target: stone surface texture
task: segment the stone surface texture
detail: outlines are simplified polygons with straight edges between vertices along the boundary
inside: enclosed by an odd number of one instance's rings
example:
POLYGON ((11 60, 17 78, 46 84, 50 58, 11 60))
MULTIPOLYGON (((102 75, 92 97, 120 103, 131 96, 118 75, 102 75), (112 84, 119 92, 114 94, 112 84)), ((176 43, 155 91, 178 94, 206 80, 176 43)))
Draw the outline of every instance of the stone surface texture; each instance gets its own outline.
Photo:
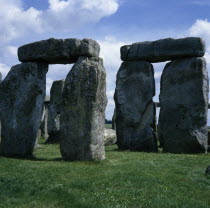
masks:
POLYGON ((50 101, 50 97, 48 96, 45 97, 43 112, 41 123, 40 127, 41 133, 41 137, 45 138, 46 139, 47 139, 49 135, 48 134, 48 130, 47 126, 48 122, 48 106, 50 101))
MULTIPOLYGON (((1 118, 0 120, 0 142, 1 140, 1 118)), ((2 80, 2 75, 0 71, 0 84, 2 80)), ((1 108, 0 110, 1 112, 1 108)))
POLYGON ((135 43, 131 45, 126 45, 122 47, 121 48, 121 58, 123 61, 127 61, 142 60, 150 62, 159 62, 168 61, 180 58, 187 57, 192 57, 196 56, 197 57, 201 57, 204 55, 205 51, 205 46, 204 42, 201 38, 195 37, 187 37, 189 38, 176 39, 168 38, 155 41, 150 41, 135 43))
POLYGON ((109 129, 105 128, 104 131, 104 145, 106 146, 115 144, 117 140, 116 133, 116 131, 112 129, 109 129))
POLYGON ((115 130, 116 130, 116 109, 114 109, 114 112, 112 118, 112 129, 115 130))
POLYGON ((64 84, 64 80, 59 80, 53 82, 50 92, 50 98, 51 98, 50 102, 48 106, 48 134, 49 136, 46 142, 47 143, 59 143, 60 141, 60 116, 62 105, 62 95, 64 84))
POLYGON ((46 82, 46 74, 48 70, 48 65, 43 63, 27 63, 23 63, 12 67, 5 79, 4 79, 0 85, 0 117, 2 124, 2 130, 0 148, 0 155, 11 156, 17 155, 20 156, 31 155, 34 149, 35 144, 39 129, 42 115, 44 98, 45 98, 46 82))
POLYGON ((62 156, 66 160, 101 160, 105 158, 104 143, 104 132, 105 108, 107 103, 106 92, 106 73, 103 64, 102 59, 94 58, 80 57, 66 77, 63 93, 63 105, 61 113, 61 138, 60 148, 62 156))
POLYGON ((99 44, 95 41, 91 39, 85 39, 81 40, 73 38, 69 39, 57 39, 49 38, 51 39, 39 41, 25 45, 22 46, 18 48, 18 57, 21 62, 36 61, 46 62, 50 64, 68 64, 75 63, 78 59, 81 56, 94 57, 98 57, 99 55, 100 48, 99 44))
POLYGON ((117 74, 117 78, 115 94, 114 96, 116 108, 116 122, 117 144, 119 149, 126 150, 130 150, 152 152, 157 152, 157 143, 156 139, 152 126, 154 118, 154 109, 153 96, 155 95, 155 91, 154 72, 153 67, 150 63, 143 61, 130 61, 128 62, 123 62, 117 74))
POLYGON ((208 130, 208 145, 210 145, 210 130, 208 130))
POLYGON ((41 136, 41 131, 39 128, 37 136, 34 147, 34 150, 36 150, 36 149, 41 147, 40 143, 39 145, 39 140, 41 136))
POLYGON ((166 152, 177 153, 204 153, 207 149, 207 123, 208 101, 209 84, 207 71, 206 68, 206 62, 204 58, 198 58, 194 57, 192 58, 178 59, 166 64, 161 79, 160 103, 159 130, 158 134, 163 146, 163 150, 166 152))

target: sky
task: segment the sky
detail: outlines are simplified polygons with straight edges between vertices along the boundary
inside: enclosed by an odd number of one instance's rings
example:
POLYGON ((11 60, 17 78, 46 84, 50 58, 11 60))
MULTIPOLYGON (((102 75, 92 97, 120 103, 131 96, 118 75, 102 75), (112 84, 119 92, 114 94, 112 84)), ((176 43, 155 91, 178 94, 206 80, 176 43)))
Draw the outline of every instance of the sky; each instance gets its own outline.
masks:
MULTIPOLYGON (((100 55, 104 60, 104 64, 107 74, 107 91, 108 103, 106 111, 106 118, 110 120, 113 114, 114 106, 113 96, 115 88, 116 74, 121 64, 120 55, 120 47, 127 44, 149 40, 151 41, 169 37, 174 38, 180 38, 192 36, 201 37, 206 41, 206 53, 205 57, 207 61, 209 74, 210 72, 210 0, 112 0, 14 0, 0 0, 0 70, 4 79, 12 65, 20 64, 17 57, 17 49, 22 45, 32 42, 50 38, 89 38, 94 39, 100 44, 101 50, 100 55)), ((56 80, 64 79, 73 65, 50 65, 47 77, 47 86, 46 93, 49 95, 52 82, 56 80)), ((156 87, 156 92, 155 101, 159 101, 160 85, 160 79, 165 63, 154 64, 156 87)), ((210 125, 210 113, 207 120, 210 125)))

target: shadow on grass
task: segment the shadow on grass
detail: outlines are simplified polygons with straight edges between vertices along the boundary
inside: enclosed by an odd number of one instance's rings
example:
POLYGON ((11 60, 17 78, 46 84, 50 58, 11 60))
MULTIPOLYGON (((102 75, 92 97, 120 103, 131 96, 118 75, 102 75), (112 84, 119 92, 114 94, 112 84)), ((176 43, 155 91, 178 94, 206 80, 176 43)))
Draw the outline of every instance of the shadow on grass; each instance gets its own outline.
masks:
POLYGON ((27 155, 23 156, 4 156, 2 157, 13 159, 23 160, 38 161, 64 161, 62 157, 50 159, 42 158, 38 158, 33 155, 27 155))
POLYGON ((77 160, 64 160, 62 157, 49 159, 43 158, 38 158, 33 155, 28 155, 24 156, 1 156, 3 157, 12 159, 23 160, 31 161, 48 162, 64 162, 68 163, 81 162, 85 162, 85 164, 90 165, 96 165, 101 164, 105 162, 104 160, 100 161, 101 160, 87 160, 83 161, 77 160))
POLYGON ((106 149, 106 152, 134 152, 138 153, 136 152, 141 153, 139 152, 143 153, 156 153, 156 154, 159 153, 163 153, 161 148, 158 149, 158 152, 152 152, 148 151, 148 152, 147 151, 137 150, 129 150, 123 149, 125 150, 121 149, 115 148, 113 149, 106 149))

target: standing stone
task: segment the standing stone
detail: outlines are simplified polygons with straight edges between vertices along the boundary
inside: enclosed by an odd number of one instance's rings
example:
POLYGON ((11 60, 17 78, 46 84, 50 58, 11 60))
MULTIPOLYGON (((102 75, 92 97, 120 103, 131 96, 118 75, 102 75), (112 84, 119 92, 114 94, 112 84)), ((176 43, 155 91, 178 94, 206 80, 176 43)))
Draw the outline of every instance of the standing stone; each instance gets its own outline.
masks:
POLYGON ((45 138, 46 139, 47 139, 49 135, 48 134, 48 127, 47 129, 48 121, 48 106, 50 101, 50 97, 48 96, 46 96, 45 99, 44 103, 44 107, 42 119, 40 127, 41 133, 41 137, 45 138))
POLYGON ((112 119, 112 129, 115 130, 116 130, 116 109, 115 107, 114 112, 112 119))
POLYGON ((114 145, 116 142, 117 141, 116 132, 115 130, 111 129, 104 128, 104 145, 106 146, 110 145, 114 145))
POLYGON ((62 105, 62 95, 64 84, 64 80, 60 80, 58 81, 54 81, 51 88, 50 95, 51 100, 50 101, 48 108, 48 134, 49 136, 46 142, 47 143, 59 143, 60 141, 60 116, 62 105))
POLYGON ((46 86, 46 74, 48 70, 48 65, 44 63, 28 62, 30 63, 23 63, 12 67, 5 79, 4 79, 0 85, 0 110, 1 108, 0 116, 2 124, 2 130, 0 148, 0 154, 7 156, 12 156, 19 155, 17 156, 31 155, 33 151, 38 133, 39 128, 42 115, 42 111, 45 94, 46 86))
POLYGON ((117 144, 119 149, 126 150, 134 150, 152 152, 157 152, 157 142, 152 128, 152 124, 154 119, 154 109, 153 96, 155 95, 155 91, 154 72, 153 67, 150 63, 143 61, 131 61, 129 62, 123 62, 117 74, 117 78, 115 94, 114 98, 116 107, 116 122, 117 144))
POLYGON ((105 158, 104 143, 104 131, 105 109, 107 103, 106 92, 106 73, 103 64, 102 59, 98 58, 94 58, 80 57, 67 76, 64 87, 63 94, 63 104, 61 112, 61 138, 62 138, 60 146, 61 154, 65 160, 101 160, 105 158))
MULTIPOLYGON (((0 143, 1 141, 1 118, 0 120, 0 143)), ((0 71, 0 84, 2 81, 2 75, 0 71)), ((1 112, 1 108, 0 110, 1 112)))
POLYGON ((38 132, 37 137, 35 142, 34 149, 35 150, 41 147, 40 143, 39 145, 39 140, 41 136, 41 131, 39 128, 38 132))
POLYGON ((206 62, 204 58, 198 58, 194 57, 192 58, 178 59, 167 64, 164 69, 161 79, 160 104, 159 131, 160 140, 163 142, 163 149, 165 152, 178 153, 195 153, 206 152, 207 148, 207 125, 208 99, 209 85, 208 76, 206 68, 206 62))
POLYGON ((153 122, 152 127, 154 131, 154 132, 157 136, 157 120, 156 111, 157 105, 154 101, 153 107, 154 109, 153 113, 154 112, 153 122))

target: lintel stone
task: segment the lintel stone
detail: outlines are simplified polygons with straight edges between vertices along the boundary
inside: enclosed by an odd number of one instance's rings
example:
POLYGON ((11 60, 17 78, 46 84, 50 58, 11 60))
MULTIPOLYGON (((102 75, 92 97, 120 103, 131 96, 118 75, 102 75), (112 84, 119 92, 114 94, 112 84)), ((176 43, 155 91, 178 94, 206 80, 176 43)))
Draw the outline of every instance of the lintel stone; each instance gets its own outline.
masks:
POLYGON ((49 38, 51 39, 43 40, 24 45, 18 48, 18 55, 19 61, 24 62, 35 62, 33 61, 40 62, 46 62, 49 64, 71 64, 76 62, 80 56, 93 57, 97 57, 99 56, 100 48, 99 44, 95 41, 91 39, 86 39, 80 40, 75 38, 65 39, 59 39, 49 38))
POLYGON ((205 44, 204 42, 201 38, 197 37, 187 37, 189 38, 176 39, 168 38, 155 41, 149 41, 134 43, 131 45, 126 45, 121 47, 121 57, 122 61, 127 61, 142 60, 150 62, 160 62, 173 60, 186 57, 200 57, 204 56, 205 52, 205 44))

